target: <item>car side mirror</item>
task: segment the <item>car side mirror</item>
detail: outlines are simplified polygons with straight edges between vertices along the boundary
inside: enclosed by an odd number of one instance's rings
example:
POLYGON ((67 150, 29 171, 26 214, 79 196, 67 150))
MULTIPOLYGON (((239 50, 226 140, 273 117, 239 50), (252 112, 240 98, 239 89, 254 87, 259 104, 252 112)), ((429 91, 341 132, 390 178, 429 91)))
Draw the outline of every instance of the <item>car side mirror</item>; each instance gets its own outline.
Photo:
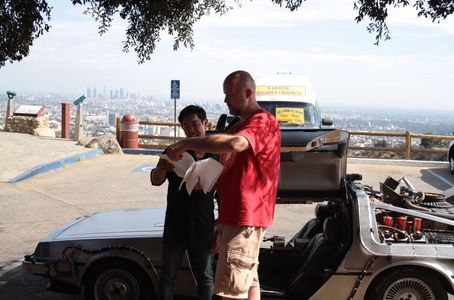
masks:
POLYGON ((325 126, 331 126, 333 125, 333 121, 332 118, 322 118, 322 125, 325 126))
POLYGON ((228 124, 226 128, 224 130, 227 132, 229 132, 232 127, 238 122, 240 121, 240 118, 237 116, 228 116, 227 119, 228 124))
POLYGON ((227 120, 227 114, 221 114, 217 122, 215 129, 215 131, 221 132, 225 130, 225 128, 227 120))

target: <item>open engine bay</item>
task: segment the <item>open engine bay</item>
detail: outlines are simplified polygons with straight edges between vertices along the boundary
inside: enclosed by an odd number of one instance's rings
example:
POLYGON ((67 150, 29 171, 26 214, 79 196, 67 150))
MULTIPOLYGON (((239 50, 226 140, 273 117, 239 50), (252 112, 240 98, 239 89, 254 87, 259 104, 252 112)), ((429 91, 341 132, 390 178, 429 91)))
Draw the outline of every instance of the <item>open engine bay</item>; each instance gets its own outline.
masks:
POLYGON ((389 177, 382 183, 380 183, 380 193, 369 188, 368 192, 371 202, 379 205, 375 206, 375 216, 377 225, 377 229, 380 242, 391 243, 412 243, 435 244, 454 244, 454 227, 445 220, 454 220, 454 205, 446 201, 446 197, 441 194, 416 191, 408 179, 404 177, 398 180, 389 177), (416 214, 388 209, 379 203, 389 204, 395 207, 408 209, 416 214), (423 213, 427 216, 418 215, 418 211, 423 213))

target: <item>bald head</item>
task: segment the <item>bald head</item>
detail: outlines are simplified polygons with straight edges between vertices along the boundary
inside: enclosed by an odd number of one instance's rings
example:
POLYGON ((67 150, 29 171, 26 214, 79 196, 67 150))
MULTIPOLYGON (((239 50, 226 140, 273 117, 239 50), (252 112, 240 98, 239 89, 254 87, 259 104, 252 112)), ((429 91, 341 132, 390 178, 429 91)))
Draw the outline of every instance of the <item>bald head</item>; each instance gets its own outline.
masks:
POLYGON ((238 70, 238 71, 233 72, 226 77, 224 81, 224 86, 229 83, 234 82, 237 84, 240 84, 243 88, 247 88, 251 89, 254 93, 255 96, 255 82, 252 76, 247 72, 242 70, 238 70))
POLYGON ((231 114, 235 115, 240 117, 240 119, 244 119, 248 117, 257 110, 260 109, 256 101, 255 94, 255 81, 249 73, 245 71, 240 70, 232 73, 228 75, 224 81, 223 87, 225 95, 225 102, 227 105, 231 114))

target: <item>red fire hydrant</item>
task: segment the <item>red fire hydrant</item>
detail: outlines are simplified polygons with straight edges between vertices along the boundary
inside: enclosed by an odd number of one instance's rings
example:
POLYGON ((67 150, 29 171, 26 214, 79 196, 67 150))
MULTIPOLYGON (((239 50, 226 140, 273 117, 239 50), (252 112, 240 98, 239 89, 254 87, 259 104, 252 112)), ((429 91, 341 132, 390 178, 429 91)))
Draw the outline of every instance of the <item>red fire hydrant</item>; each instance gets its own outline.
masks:
POLYGON ((120 122, 120 144, 122 148, 131 148, 135 149, 138 148, 139 139, 138 137, 138 133, 139 121, 135 119, 133 115, 129 113, 125 114, 120 122))

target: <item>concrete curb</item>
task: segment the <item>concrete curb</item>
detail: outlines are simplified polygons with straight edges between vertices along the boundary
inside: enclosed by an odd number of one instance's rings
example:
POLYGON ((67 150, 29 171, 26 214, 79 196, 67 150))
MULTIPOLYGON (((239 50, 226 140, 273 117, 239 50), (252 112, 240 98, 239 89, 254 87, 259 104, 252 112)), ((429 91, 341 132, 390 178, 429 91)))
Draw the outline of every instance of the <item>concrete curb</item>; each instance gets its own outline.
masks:
POLYGON ((138 149, 132 148, 124 148, 122 149, 124 154, 131 154, 135 155, 139 154, 146 155, 157 155, 162 153, 164 151, 162 150, 149 149, 137 148, 138 149))
POLYGON ((103 153, 102 149, 95 149, 85 152, 76 154, 71 156, 48 163, 43 164, 35 167, 27 171, 26 171, 12 179, 7 182, 12 183, 17 183, 23 181, 39 174, 45 173, 49 171, 58 169, 62 167, 67 164, 72 164, 78 161, 87 159, 95 157, 103 153))

